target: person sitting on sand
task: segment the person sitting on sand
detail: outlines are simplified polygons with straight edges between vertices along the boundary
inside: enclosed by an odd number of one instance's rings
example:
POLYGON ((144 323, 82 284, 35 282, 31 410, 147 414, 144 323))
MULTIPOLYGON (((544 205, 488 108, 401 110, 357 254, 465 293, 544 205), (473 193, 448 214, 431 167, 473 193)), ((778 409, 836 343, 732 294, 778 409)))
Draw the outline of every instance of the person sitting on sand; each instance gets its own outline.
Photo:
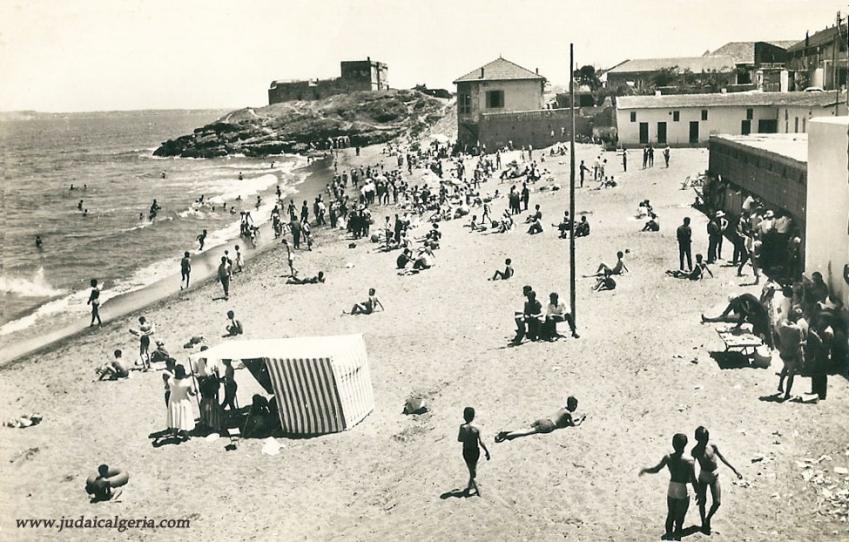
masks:
POLYGON ((480 456, 480 448, 483 447, 487 461, 490 461, 490 454, 483 441, 479 428, 471 424, 475 416, 475 410, 471 407, 465 407, 463 415, 465 423, 461 424, 459 430, 457 440, 463 444, 462 454, 469 472, 469 480, 465 492, 466 496, 471 495, 471 489, 474 488, 476 495, 481 496, 476 481, 477 464, 480 456))
POLYGON ((616 282, 611 275, 611 274, 607 273, 602 276, 598 277, 596 283, 591 290, 598 292, 603 291, 612 290, 616 288, 616 282))
POLYGON ((226 334, 225 336, 230 337, 241 335, 244 331, 241 322, 235 318, 234 310, 229 310, 227 313, 228 321, 225 328, 226 334))
POLYGON ((713 279, 713 275, 706 263, 703 260, 703 254, 696 254, 696 264, 691 271, 673 270, 667 270, 666 274, 675 278, 684 279, 688 279, 694 281, 701 280, 704 276, 704 272, 707 272, 713 279))
POLYGON ((170 354, 166 348, 164 342, 160 340, 155 341, 156 349, 152 352, 150 356, 151 362, 164 362, 171 357, 170 354))
POLYGON ((496 270, 493 276, 490 280, 507 280, 511 278, 514 274, 514 270, 512 267, 512 261, 509 257, 505 261, 505 267, 504 271, 496 270))
POLYGON ((409 248, 405 248, 399 255, 396 260, 396 270, 404 270, 409 262, 412 260, 412 252, 409 248))
POLYGON ((114 358, 96 369, 96 373, 99 381, 106 380, 116 380, 129 377, 129 368, 122 357, 122 350, 116 349, 113 354, 114 358))
POLYGON ((580 237, 589 236, 590 232, 590 226, 585 215, 583 215, 580 221, 576 224, 575 229, 575 238, 580 237))
POLYGON ((517 328, 515 338, 510 342, 510 346, 516 346, 522 343, 523 339, 527 336, 530 340, 535 341, 538 339, 542 318, 543 317, 541 304, 536 298, 536 294, 530 286, 523 286, 523 294, 526 298, 522 312, 515 313, 515 320, 517 328))
POLYGON ((721 502, 721 488, 718 476, 718 465, 717 458, 732 470, 738 479, 742 479, 742 475, 727 461, 714 444, 709 444, 709 432, 704 426, 699 426, 695 431, 695 439, 697 443, 691 452, 692 457, 698 461, 700 470, 697 480, 698 484, 696 488, 697 498, 702 525, 701 529, 704 534, 711 535, 710 523, 712 518, 720 506, 721 502), (709 486, 713 501, 709 512, 705 514, 706 502, 706 494, 709 486))
POLYGON ((550 302, 547 307, 545 319, 542 329, 542 337, 547 340, 552 341, 561 336, 557 332, 556 324, 562 322, 566 321, 570 328, 572 337, 579 338, 572 315, 566 311, 565 304, 559 301, 559 295, 553 291, 550 295, 550 302))
POLYGON ((343 311, 343 314, 348 314, 352 315, 363 314, 368 315, 376 311, 378 306, 382 311, 386 310, 376 295, 376 291, 373 287, 368 290, 368 299, 365 301, 354 305, 349 313, 343 311))
POLYGON ((535 213, 532 217, 531 224, 527 232, 528 234, 533 235, 538 234, 543 232, 543 229, 541 221, 541 213, 535 213))
POLYGON ((644 232, 646 231, 651 232, 658 232, 660 228, 657 214, 651 213, 650 212, 649 219, 645 224, 641 231, 644 232))
POLYGON ((470 223, 465 226, 470 228, 470 232, 485 231, 486 227, 484 221, 478 222, 476 215, 472 215, 470 223))
POLYGON ((104 463, 98 466, 98 473, 95 479, 90 483, 87 481, 85 489, 92 503, 117 500, 121 495, 123 490, 119 488, 113 488, 109 480, 110 467, 104 463))
POLYGON ((752 324, 752 330, 753 334, 760 336, 764 339, 765 344, 770 348, 774 348, 774 343, 771 329, 769 313, 757 297, 747 292, 738 296, 729 296, 729 303, 720 316, 712 318, 706 317, 703 313, 701 317, 702 323, 713 322, 736 322, 735 328, 739 329, 745 321, 752 324), (736 316, 730 318, 732 311, 736 316))
POLYGON ((603 263, 600 264, 595 274, 591 275, 585 275, 585 277, 599 276, 620 275, 630 272, 624 262, 624 253, 621 251, 617 251, 617 262, 612 268, 603 263))
POLYGON ((505 210, 502 216, 502 220, 500 221, 499 228, 499 233, 505 233, 511 230, 514 223, 513 219, 509 210, 505 210))
POLYGON ((656 466, 639 470, 639 476, 649 473, 656 474, 666 466, 669 470, 671 478, 669 483, 667 495, 667 506, 668 510, 665 524, 666 532, 663 539, 672 540, 681 540, 683 524, 690 501, 686 484, 691 484, 698 493, 698 487, 695 475, 695 469, 693 461, 682 457, 688 441, 686 435, 678 433, 673 436, 672 443, 674 452, 663 456, 661 460, 656 466))
POLYGON ((432 252, 432 248, 426 245, 425 247, 420 250, 413 264, 413 271, 419 271, 429 269, 434 265, 435 254, 432 252))
POLYGON ((317 284, 325 282, 325 276, 323 271, 319 271, 317 275, 312 277, 302 278, 295 277, 291 277, 287 279, 287 284, 301 285, 308 284, 317 284))
POLYGON ((527 217, 526 218, 525 223, 532 224, 542 219, 542 213, 540 209, 540 205, 536 203, 534 212, 527 217))
POLYGON ((557 227, 559 232, 559 238, 567 238, 570 231, 572 227, 572 221, 568 210, 564 212, 564 216, 562 220, 559 224, 552 224, 553 227, 557 227))
POLYGON ((553 415, 547 418, 542 418, 535 421, 531 424, 531 430, 527 431, 502 431, 497 434, 495 438, 496 443, 532 435, 537 434, 545 434, 550 433, 558 429, 570 427, 578 427, 585 421, 586 414, 575 417, 574 414, 578 406, 578 400, 573 396, 569 396, 566 402, 566 406, 557 410, 553 415))

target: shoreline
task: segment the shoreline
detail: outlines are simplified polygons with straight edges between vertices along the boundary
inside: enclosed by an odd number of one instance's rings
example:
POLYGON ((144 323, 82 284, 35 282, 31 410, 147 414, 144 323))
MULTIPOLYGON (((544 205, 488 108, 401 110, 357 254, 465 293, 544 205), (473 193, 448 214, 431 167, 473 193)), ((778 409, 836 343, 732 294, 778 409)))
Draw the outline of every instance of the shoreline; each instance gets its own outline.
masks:
MULTIPOLYGON (((260 233, 256 249, 249 248, 241 237, 231 238, 222 243, 208 248, 199 254, 192 254, 192 283, 188 290, 181 290, 173 286, 181 280, 179 272, 172 273, 138 289, 119 294, 102 303, 101 308, 102 328, 116 321, 124 321, 128 317, 165 301, 179 299, 184 293, 193 292, 216 280, 217 262, 223 250, 235 244, 243 245, 245 263, 255 262, 276 245, 270 220, 265 220, 260 226, 260 233)), ((78 338, 97 331, 99 327, 90 327, 87 323, 90 313, 85 312, 77 322, 12 343, 0 351, 0 372, 25 361, 29 357, 58 348, 78 338)), ((305 174, 304 180, 293 186, 294 192, 287 199, 306 199, 310 201, 323 192, 326 185, 332 177, 332 155, 294 168, 289 172, 294 175, 305 174)), ((314 240, 320 240, 328 233, 324 228, 313 231, 314 240)), ((302 155, 285 155, 296 156, 299 160, 306 161, 307 157, 302 155)), ((18 316, 22 318, 37 311, 37 307, 30 312, 18 316)), ((179 260, 174 259, 174 267, 179 268, 179 260)))

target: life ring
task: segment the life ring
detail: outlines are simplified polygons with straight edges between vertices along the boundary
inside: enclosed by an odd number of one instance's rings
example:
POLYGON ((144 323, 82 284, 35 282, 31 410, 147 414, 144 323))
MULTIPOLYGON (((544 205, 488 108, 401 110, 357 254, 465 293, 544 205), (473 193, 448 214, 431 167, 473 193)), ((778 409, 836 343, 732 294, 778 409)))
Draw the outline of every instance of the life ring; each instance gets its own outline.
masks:
POLYGON ((127 484, 129 480, 129 474, 125 470, 115 467, 110 467, 107 471, 107 476, 98 480, 100 476, 98 472, 95 472, 86 479, 86 492, 91 494, 96 493, 102 488, 97 487, 100 486, 104 483, 110 488, 116 488, 121 487, 127 484))
POLYGON ((846 264, 844 267, 843 276, 846 283, 849 284, 849 264, 846 264))

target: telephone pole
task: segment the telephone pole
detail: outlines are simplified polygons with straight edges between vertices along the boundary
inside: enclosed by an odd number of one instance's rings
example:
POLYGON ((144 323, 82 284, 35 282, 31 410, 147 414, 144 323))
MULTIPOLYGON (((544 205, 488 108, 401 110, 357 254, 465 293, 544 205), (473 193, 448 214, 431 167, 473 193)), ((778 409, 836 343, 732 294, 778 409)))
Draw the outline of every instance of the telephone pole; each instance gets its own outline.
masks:
POLYGON ((575 240, 575 126, 574 67, 574 44, 570 42, 570 66, 569 70, 570 80, 570 123, 571 127, 570 134, 570 200, 569 204, 570 212, 570 237, 569 241, 570 259, 570 308, 574 325, 577 326, 576 313, 576 296, 575 292, 576 286, 575 240))

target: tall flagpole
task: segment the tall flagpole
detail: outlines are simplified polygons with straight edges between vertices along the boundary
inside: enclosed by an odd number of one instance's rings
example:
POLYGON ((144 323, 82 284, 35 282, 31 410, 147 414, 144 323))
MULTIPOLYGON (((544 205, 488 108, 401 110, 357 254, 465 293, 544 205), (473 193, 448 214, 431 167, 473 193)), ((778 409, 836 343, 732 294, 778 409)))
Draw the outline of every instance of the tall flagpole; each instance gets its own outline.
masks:
POLYGON ((570 119, 571 128, 570 133, 570 200, 569 205, 571 222, 570 227, 570 237, 569 241, 570 259, 570 306, 573 322, 576 322, 576 296, 575 292, 576 286, 575 245, 575 222, 576 218, 575 211, 575 109, 574 86, 574 44, 570 43, 570 65, 569 69, 570 79, 570 106, 571 108, 570 119))

